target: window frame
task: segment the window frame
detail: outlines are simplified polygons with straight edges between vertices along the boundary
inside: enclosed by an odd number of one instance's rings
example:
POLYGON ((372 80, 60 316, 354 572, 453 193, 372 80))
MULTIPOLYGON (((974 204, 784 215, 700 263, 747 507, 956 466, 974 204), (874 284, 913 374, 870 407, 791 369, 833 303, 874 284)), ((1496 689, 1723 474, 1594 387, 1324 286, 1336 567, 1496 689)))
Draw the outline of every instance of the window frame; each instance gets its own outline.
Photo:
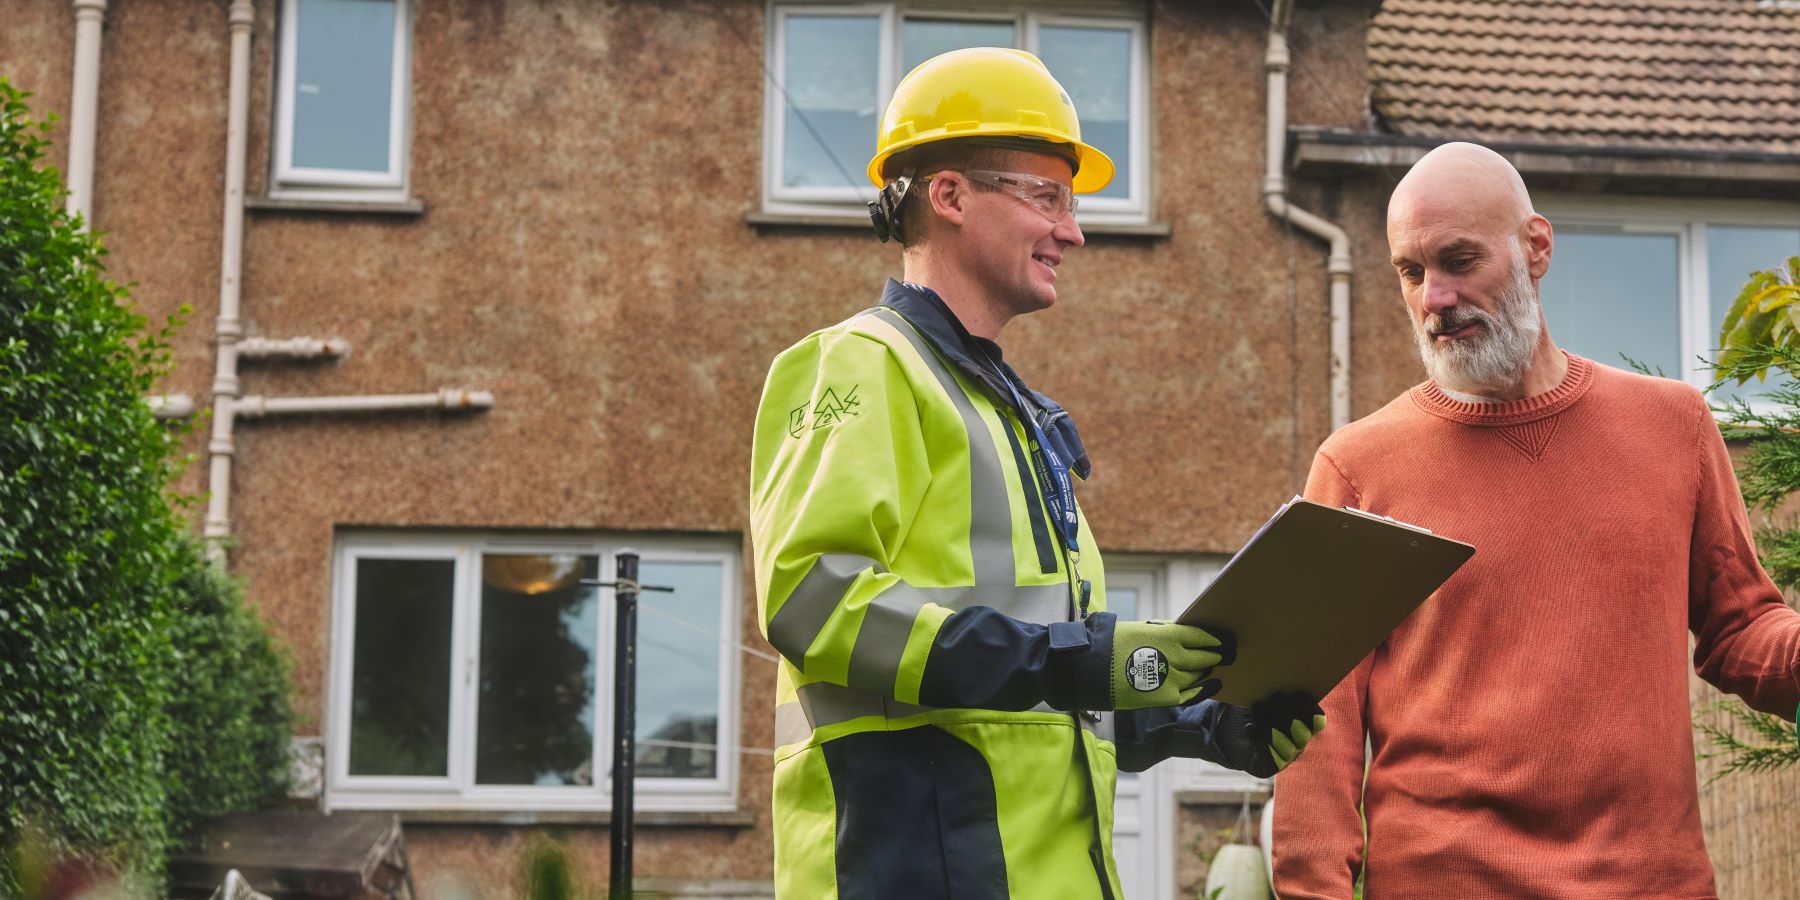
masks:
POLYGON ((270 197, 281 198, 396 202, 410 200, 410 79, 413 18, 411 0, 394 0, 396 20, 391 77, 387 170, 379 173, 294 165, 293 154, 299 0, 281 0, 277 54, 274 120, 272 139, 270 197))
MULTIPOLYGON (((1800 229, 1800 204, 1753 200, 1645 198, 1587 194, 1555 194, 1537 198, 1537 211, 1552 222, 1553 234, 1562 227, 1630 234, 1671 234, 1678 240, 1676 257, 1679 305, 1680 359, 1686 362, 1709 356, 1717 341, 1717 324, 1712 322, 1707 228, 1712 227, 1767 227, 1800 229)), ((1713 380, 1705 369, 1685 364, 1678 380, 1704 390, 1713 380)), ((1753 409, 1763 409, 1766 402, 1752 402, 1753 409)), ((1619 362, 1599 360, 1605 364, 1618 366, 1619 362)))
POLYGON ((1099 4, 996 2, 980 5, 940 6, 930 0, 892 0, 870 3, 837 3, 802 0, 769 0, 763 121, 762 211, 768 214, 839 217, 859 220, 867 216, 863 206, 876 195, 866 176, 867 157, 841 161, 856 182, 854 186, 790 187, 783 185, 787 93, 785 81, 786 25, 789 16, 876 16, 879 24, 876 110, 884 110, 901 78, 902 27, 907 18, 1012 24, 1017 46, 1037 54, 1040 30, 1044 25, 1119 30, 1130 33, 1129 83, 1132 149, 1128 161, 1128 197, 1082 196, 1079 217, 1083 223, 1144 224, 1150 222, 1150 157, 1148 8, 1130 3, 1099 4))
MULTIPOLYGON (((1104 560, 1108 591, 1115 585, 1139 590, 1139 608, 1135 611, 1139 619, 1175 621, 1185 609, 1218 575, 1230 558, 1223 555, 1168 555, 1107 553, 1104 560)), ((1171 759, 1159 764, 1158 769, 1168 773, 1174 790, 1230 793, 1265 792, 1269 782, 1236 770, 1195 759, 1171 759)))
MULTIPOLYGON (((740 765, 738 735, 741 707, 741 662, 736 640, 742 608, 741 541, 714 535, 527 535, 492 533, 434 533, 362 530, 338 534, 334 551, 325 727, 324 809, 588 812, 611 811, 612 679, 617 606, 612 588, 597 588, 593 767, 595 783, 581 786, 485 785, 475 783, 475 753, 478 733, 482 554, 565 553, 598 557, 602 578, 616 571, 617 554, 629 550, 639 553, 642 562, 717 562, 720 567, 720 612, 714 628, 719 665, 716 771, 712 778, 637 777, 637 807, 647 811, 736 812, 740 765), (456 563, 452 615, 448 773, 443 776, 352 776, 349 767, 357 560, 364 559, 446 559, 456 563)), ((657 594, 647 594, 640 604, 654 604, 657 594)))

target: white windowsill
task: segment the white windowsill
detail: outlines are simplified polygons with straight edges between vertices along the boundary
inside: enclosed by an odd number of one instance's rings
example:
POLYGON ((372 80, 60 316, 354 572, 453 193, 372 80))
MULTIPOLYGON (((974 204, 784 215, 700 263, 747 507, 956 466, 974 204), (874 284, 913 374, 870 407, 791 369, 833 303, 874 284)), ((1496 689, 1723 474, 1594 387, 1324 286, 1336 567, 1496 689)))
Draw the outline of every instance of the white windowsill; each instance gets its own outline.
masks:
POLYGON ((424 204, 417 198, 366 200, 336 198, 271 195, 249 197, 245 198, 245 209, 250 210, 366 214, 408 216, 419 216, 425 212, 424 204))
MULTIPOLYGON (((609 826, 613 818, 608 811, 548 810, 451 809, 411 810, 401 809, 395 811, 405 825, 424 824, 454 825, 459 824, 522 826, 551 824, 609 826)), ((681 810, 646 811, 637 809, 633 816, 633 825, 643 827, 696 827, 751 828, 757 825, 757 815, 747 810, 717 811, 681 810)))

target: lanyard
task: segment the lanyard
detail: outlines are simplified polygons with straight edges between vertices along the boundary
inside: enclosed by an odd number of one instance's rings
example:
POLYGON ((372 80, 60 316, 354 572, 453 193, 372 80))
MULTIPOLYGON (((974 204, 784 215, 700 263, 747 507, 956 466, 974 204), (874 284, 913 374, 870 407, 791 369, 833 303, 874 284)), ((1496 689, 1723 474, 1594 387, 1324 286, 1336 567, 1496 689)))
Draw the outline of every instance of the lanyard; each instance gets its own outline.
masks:
POLYGON ((1058 532, 1066 549, 1072 577, 1071 586, 1077 593, 1076 601, 1082 618, 1087 616, 1092 584, 1080 576, 1079 521, 1069 464, 1048 437, 1033 411, 1036 404, 1027 404, 1019 389, 1000 367, 989 360, 990 365, 998 373, 1012 395, 1014 405, 1030 431, 1033 468, 1058 532))

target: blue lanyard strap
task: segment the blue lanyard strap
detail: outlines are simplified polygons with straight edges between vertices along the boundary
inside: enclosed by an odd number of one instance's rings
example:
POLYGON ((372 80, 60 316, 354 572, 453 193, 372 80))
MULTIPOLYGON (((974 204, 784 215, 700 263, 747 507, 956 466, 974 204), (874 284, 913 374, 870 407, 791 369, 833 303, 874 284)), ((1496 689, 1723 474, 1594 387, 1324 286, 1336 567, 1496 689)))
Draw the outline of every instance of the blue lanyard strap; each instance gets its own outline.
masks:
POLYGON ((1013 379, 989 360, 1012 395, 1014 407, 1030 430, 1033 467, 1046 503, 1067 551, 1072 597, 1080 619, 1087 618, 1091 596, 1091 583, 1080 575, 1079 516, 1074 494, 1070 465, 1063 458, 1056 445, 1047 436, 1036 414, 1037 405, 1027 403, 1013 379))
POLYGON ((1070 467, 1047 437, 1034 412, 1036 405, 1028 405, 1015 384, 1002 372, 1002 378, 1012 395, 1015 407, 1030 430, 1033 467, 1059 532, 1067 549, 1072 553, 1079 553, 1079 521, 1070 472, 1070 467))

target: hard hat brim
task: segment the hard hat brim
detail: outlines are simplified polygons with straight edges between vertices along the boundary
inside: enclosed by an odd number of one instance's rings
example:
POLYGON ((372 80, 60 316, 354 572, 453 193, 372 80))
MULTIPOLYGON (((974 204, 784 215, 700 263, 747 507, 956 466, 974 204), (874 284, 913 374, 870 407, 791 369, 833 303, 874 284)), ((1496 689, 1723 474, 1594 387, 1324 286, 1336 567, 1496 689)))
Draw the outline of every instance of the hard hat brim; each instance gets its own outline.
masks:
POLYGON ((873 185, 879 188, 885 186, 881 171, 886 162, 895 155, 917 147, 941 141, 986 136, 1035 138, 1074 149, 1077 164, 1071 187, 1075 194, 1093 193, 1104 189, 1111 181, 1115 172, 1114 164, 1108 155, 1094 146, 1078 141, 1068 141, 1063 135, 1047 129, 1042 131, 1010 125, 1006 126, 985 125, 976 128, 949 133, 941 130, 923 133, 889 147, 871 159, 867 173, 873 185))

